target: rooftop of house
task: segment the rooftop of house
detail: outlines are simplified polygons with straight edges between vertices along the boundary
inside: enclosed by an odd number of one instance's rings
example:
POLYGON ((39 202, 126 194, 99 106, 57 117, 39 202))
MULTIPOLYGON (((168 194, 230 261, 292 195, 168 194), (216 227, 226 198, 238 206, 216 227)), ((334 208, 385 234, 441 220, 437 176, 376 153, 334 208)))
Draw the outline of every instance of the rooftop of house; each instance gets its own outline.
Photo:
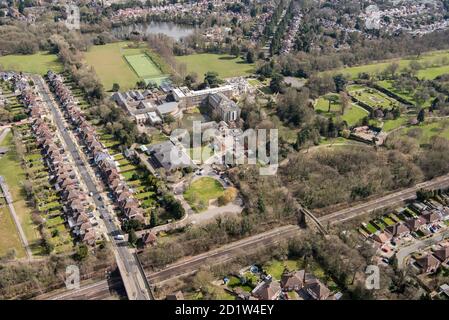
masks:
POLYGON ((416 258, 416 262, 421 268, 426 269, 434 267, 437 267, 440 263, 440 262, 434 255, 430 254, 427 254, 422 257, 417 259, 416 258))
POLYGON ((167 141, 148 147, 147 153, 154 157, 161 166, 167 170, 175 170, 175 169, 188 167, 192 165, 191 159, 181 150, 170 141, 167 141))

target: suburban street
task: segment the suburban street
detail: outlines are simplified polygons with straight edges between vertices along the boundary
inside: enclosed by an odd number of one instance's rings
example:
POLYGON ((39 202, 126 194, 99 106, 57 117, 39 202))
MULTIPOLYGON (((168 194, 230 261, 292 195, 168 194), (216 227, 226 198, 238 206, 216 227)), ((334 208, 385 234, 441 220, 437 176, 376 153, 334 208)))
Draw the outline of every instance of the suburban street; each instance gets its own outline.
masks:
POLYGON ((413 253, 421 249, 425 248, 441 241, 449 237, 449 230, 445 230, 434 234, 430 237, 425 239, 416 241, 412 244, 401 249, 396 253, 397 263, 398 269, 403 268, 408 257, 413 253))
POLYGON ((132 296, 128 299, 139 300, 147 300, 152 299, 152 295, 150 291, 147 287, 146 281, 140 272, 137 259, 129 250, 126 243, 114 239, 114 236, 121 234, 121 230, 113 222, 113 218, 106 208, 106 204, 102 197, 98 197, 99 191, 94 179, 86 168, 88 165, 82 159, 81 152, 67 130, 66 124, 56 103, 49 94, 48 89, 44 81, 41 77, 34 77, 36 85, 37 84, 44 103, 46 103, 53 116, 56 125, 67 147, 67 151, 71 153, 83 180, 89 192, 92 192, 95 204, 101 215, 110 237, 113 248, 120 270, 124 270, 122 276, 126 287, 128 285, 133 288, 132 296))

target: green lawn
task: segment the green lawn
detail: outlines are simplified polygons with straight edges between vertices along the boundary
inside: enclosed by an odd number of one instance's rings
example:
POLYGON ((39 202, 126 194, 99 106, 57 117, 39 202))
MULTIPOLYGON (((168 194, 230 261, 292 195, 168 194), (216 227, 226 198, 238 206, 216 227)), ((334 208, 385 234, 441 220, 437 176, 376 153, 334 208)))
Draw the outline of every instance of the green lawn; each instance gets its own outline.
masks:
POLYGON ((214 71, 218 73, 220 78, 226 78, 240 76, 244 76, 252 73, 255 65, 246 63, 243 59, 223 54, 214 54, 205 53, 199 54, 175 57, 178 62, 186 64, 187 71, 196 73, 199 77, 201 80, 206 72, 210 71, 214 71))
POLYGON ((342 137, 332 138, 321 137, 319 144, 322 145, 340 144, 346 144, 350 145, 352 143, 351 140, 346 139, 342 137))
POLYGON ((372 234, 373 232, 374 234, 377 230, 376 226, 375 228, 371 223, 369 223, 364 226, 367 231, 372 234))
POLYGON ((294 260, 286 260, 282 261, 276 260, 272 260, 263 266, 264 271, 268 274, 272 275, 272 277, 278 280, 280 280, 285 268, 286 268, 291 271, 293 271, 298 269, 298 261, 294 260))
POLYGON ((128 42, 118 42, 104 45, 92 46, 85 55, 86 62, 90 65, 93 66, 99 78, 106 90, 111 90, 113 83, 118 83, 123 91, 135 87, 136 83, 139 79, 139 78, 126 61, 123 55, 130 55, 141 54, 141 48, 127 48, 128 42))
POLYGON ((39 74, 44 75, 48 70, 52 70, 56 72, 62 72, 62 66, 58 60, 57 56, 52 54, 48 54, 43 52, 40 52, 32 55, 9 55, 0 57, 0 65, 3 69, 7 70, 11 70, 21 72, 25 72, 39 74))
POLYGON ((449 140, 449 120, 442 120, 440 121, 426 123, 416 126, 408 127, 401 130, 402 134, 408 134, 411 130, 416 129, 420 129, 420 133, 417 139, 420 144, 424 144, 429 143, 431 137, 436 136, 440 136, 445 138, 449 140))
POLYGON ((407 124, 408 120, 408 118, 404 116, 400 116, 399 118, 391 120, 388 120, 384 121, 384 126, 383 124, 382 130, 386 132, 389 132, 402 126, 407 124))
MULTIPOLYGON (((342 73, 348 76, 353 79, 357 78, 358 74, 364 72, 371 74, 375 74, 382 71, 390 65, 391 63, 395 62, 399 63, 400 69, 408 68, 411 60, 416 60, 416 57, 407 57, 400 59, 400 58, 381 61, 374 63, 358 66, 343 68, 332 71, 330 72, 335 74, 342 73)), ((425 62, 430 64, 430 67, 419 71, 418 74, 419 78, 433 79, 438 76, 445 73, 449 73, 449 65, 443 66, 432 66, 436 61, 440 60, 445 57, 449 57, 449 51, 433 51, 421 55, 419 59, 417 59, 420 63, 425 62)))
MULTIPOLYGON (((0 159, 0 175, 3 176, 9 188, 14 201, 13 204, 25 234, 30 244, 31 245, 41 239, 38 231, 31 219, 32 210, 26 203, 22 190, 22 184, 26 179, 24 171, 20 164, 20 162, 15 151, 14 143, 12 141, 12 133, 9 133, 1 145, 9 146, 10 150, 7 154, 0 159)), ((11 234, 17 231, 15 229, 10 231, 11 234)))
POLYGON ((23 247, 17 230, 11 215, 8 208, 3 199, 0 203, 0 257, 8 253, 9 250, 14 249, 16 253, 16 258, 21 258, 25 256, 25 251, 23 247))
POLYGON ((157 67, 148 55, 144 53, 140 54, 134 55, 126 55, 125 58, 134 71, 138 77, 143 79, 147 82, 151 81, 154 78, 161 78, 162 74, 161 70, 157 67))
POLYGON ((449 65, 444 65, 446 66, 434 67, 433 67, 421 70, 418 73, 418 77, 422 79, 432 80, 439 76, 443 74, 449 74, 449 65))
MULTIPOLYGON (((339 101, 331 104, 330 112, 328 112, 329 108, 329 101, 325 99, 325 96, 318 98, 315 108, 316 112, 323 115, 327 117, 332 116, 339 116, 343 120, 347 122, 349 126, 355 125, 358 121, 369 115, 368 111, 361 107, 355 104, 351 104, 349 108, 345 112, 342 116, 341 113, 341 105, 339 101)), ((339 96, 336 94, 328 94, 330 95, 339 96)))
POLYGON ((189 187, 184 193, 185 198, 194 209, 198 206, 198 203, 203 202, 207 207, 210 200, 216 199, 222 195, 224 191, 224 189, 220 182, 210 177, 202 177, 192 183, 189 187))

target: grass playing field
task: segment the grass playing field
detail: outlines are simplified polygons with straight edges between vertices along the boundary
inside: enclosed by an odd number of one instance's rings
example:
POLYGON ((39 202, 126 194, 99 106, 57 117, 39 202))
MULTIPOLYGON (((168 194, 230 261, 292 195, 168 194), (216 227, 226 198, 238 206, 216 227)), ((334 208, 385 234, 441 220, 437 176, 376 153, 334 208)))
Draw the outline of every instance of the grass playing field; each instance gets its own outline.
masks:
POLYGON ((125 58, 130 65, 136 73, 140 78, 151 78, 156 76, 160 76, 162 73, 153 62, 146 54, 139 54, 135 55, 126 55, 125 58))
POLYGON ((449 65, 437 66, 434 65, 444 58, 449 58, 449 51, 433 51, 421 55, 417 60, 416 57, 407 57, 400 59, 393 59, 381 61, 375 63, 358 66, 339 69, 332 71, 333 74, 342 73, 349 76, 350 78, 355 79, 358 75, 358 74, 363 72, 371 74, 375 74, 378 72, 382 71, 394 62, 398 63, 401 69, 407 68, 412 60, 416 60, 419 62, 428 64, 427 68, 418 71, 418 77, 429 79, 433 79, 442 74, 449 73, 449 65))
POLYGON ((133 55, 128 55, 124 56, 126 60, 137 75, 147 83, 153 82, 159 84, 167 78, 153 61, 145 52, 141 54, 133 55))
POLYGON ((134 87, 139 79, 137 75, 129 66, 123 56, 125 55, 140 54, 141 50, 137 48, 128 48, 126 42, 119 42, 104 45, 91 47, 87 53, 85 53, 86 62, 94 68, 106 90, 111 90, 114 83, 118 83, 123 91, 134 87))
MULTIPOLYGON (((323 115, 327 117, 332 116, 340 116, 342 120, 346 121, 350 126, 355 125, 358 121, 362 119, 369 114, 367 110, 355 104, 351 104, 351 106, 345 111, 344 115, 341 115, 341 105, 339 101, 331 104, 330 112, 328 112, 329 108, 329 102, 324 97, 320 97, 317 102, 315 106, 316 112, 323 115)), ((336 94, 331 94, 337 96, 336 94)))
POLYGON ((48 70, 52 70, 56 72, 62 71, 62 65, 60 64, 56 55, 40 52, 35 54, 29 55, 9 55, 0 57, 0 69, 15 71, 20 72, 24 72, 44 75, 48 70))
POLYGON ((188 72, 196 73, 201 80, 206 72, 210 71, 214 71, 218 73, 220 78, 227 78, 239 76, 244 76, 252 73, 254 69, 254 64, 248 64, 243 59, 223 54, 212 54, 207 53, 203 54, 196 54, 176 57, 177 61, 185 64, 188 72))
POLYGON ((94 68, 99 78, 106 90, 111 90, 114 83, 120 84, 120 90, 128 90, 134 88, 137 81, 144 80, 148 83, 149 80, 158 83, 166 78, 158 67, 148 55, 143 52, 148 48, 144 45, 138 48, 129 47, 130 42, 125 41, 96 46, 91 47, 87 53, 85 53, 86 62, 94 68))

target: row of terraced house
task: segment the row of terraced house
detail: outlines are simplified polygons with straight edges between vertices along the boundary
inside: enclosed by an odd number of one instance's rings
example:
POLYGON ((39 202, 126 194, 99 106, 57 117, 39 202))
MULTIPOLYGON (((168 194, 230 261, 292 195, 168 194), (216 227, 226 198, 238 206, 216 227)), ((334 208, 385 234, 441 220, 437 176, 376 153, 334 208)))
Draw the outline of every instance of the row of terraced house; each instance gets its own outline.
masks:
MULTIPOLYGON (((94 245, 96 241, 96 233, 89 218, 87 198, 81 187, 74 171, 73 166, 65 155, 64 149, 61 143, 55 137, 55 130, 47 113, 47 110, 43 107, 40 99, 32 86, 25 86, 21 93, 21 98, 25 105, 30 111, 30 119, 32 132, 36 139, 37 145, 43 156, 44 161, 50 172, 50 182, 58 192, 62 201, 65 221, 70 228, 72 233, 76 239, 88 245, 94 245)), ((21 83, 29 83, 24 81, 21 83)))
POLYGON ((113 159, 107 150, 100 141, 93 126, 87 121, 77 103, 70 90, 64 83, 63 77, 53 72, 49 71, 47 75, 50 83, 63 108, 67 111, 67 116, 69 120, 76 128, 79 137, 85 145, 89 153, 100 169, 103 179, 112 192, 120 209, 127 219, 134 219, 144 223, 144 212, 137 199, 133 196, 133 192, 120 175, 116 165, 113 159))

